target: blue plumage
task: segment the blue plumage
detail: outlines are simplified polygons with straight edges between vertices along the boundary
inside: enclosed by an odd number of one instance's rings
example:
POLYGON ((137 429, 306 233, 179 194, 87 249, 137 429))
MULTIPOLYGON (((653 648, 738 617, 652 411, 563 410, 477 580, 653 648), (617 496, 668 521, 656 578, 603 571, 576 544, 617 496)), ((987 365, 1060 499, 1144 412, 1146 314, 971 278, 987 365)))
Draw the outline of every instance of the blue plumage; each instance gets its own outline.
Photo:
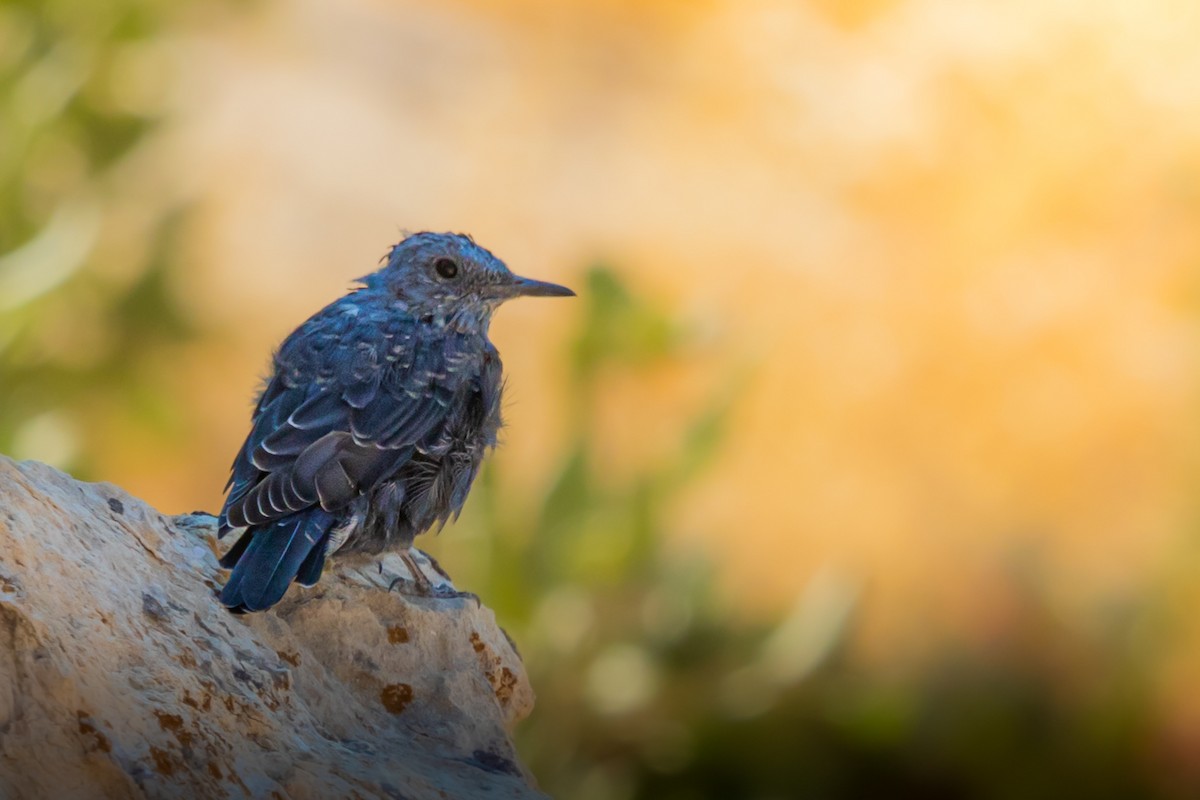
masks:
POLYGON ((574 294, 564 287, 517 277, 489 252, 462 235, 423 233, 408 237, 392 248, 385 267, 361 279, 363 286, 319 311, 286 339, 274 359, 272 373, 255 409, 251 431, 234 461, 220 520, 220 536, 242 527, 246 531, 221 560, 233 572, 221 593, 221 602, 237 611, 260 611, 280 601, 291 581, 315 584, 332 549, 369 552, 410 547, 415 536, 459 513, 486 451, 495 446, 501 425, 502 362, 487 336, 491 313, 504 301, 520 295, 563 296, 574 294))

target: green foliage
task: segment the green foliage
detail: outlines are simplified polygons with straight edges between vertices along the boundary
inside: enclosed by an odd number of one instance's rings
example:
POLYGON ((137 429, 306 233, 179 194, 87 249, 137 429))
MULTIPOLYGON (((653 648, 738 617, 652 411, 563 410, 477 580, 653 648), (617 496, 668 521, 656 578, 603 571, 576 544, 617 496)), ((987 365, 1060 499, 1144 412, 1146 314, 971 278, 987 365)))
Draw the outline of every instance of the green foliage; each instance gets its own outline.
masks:
POLYGON ((148 203, 124 172, 161 117, 169 62, 160 38, 171 17, 188 5, 160 0, 109 0, 99 3, 77 3, 66 0, 7 2, 0 5, 0 326, 0 451, 28 457, 32 452, 88 477, 88 415, 94 408, 125 409, 142 424, 173 424, 148 386, 148 369, 156 357, 193 333, 166 285, 182 209, 148 203))
POLYGON ((522 752, 546 786, 569 797, 606 796, 613 774, 634 775, 642 758, 671 760, 687 731, 672 719, 713 668, 715 643, 727 648, 736 644, 719 625, 720 607, 713 593, 710 567, 694 555, 669 552, 661 536, 672 499, 715 455, 733 392, 722 392, 691 422, 671 459, 622 476, 598 475, 591 402, 602 389, 599 375, 608 369, 651 370, 680 356, 691 340, 687 327, 630 293, 613 270, 599 266, 589 272, 581 299, 586 309, 570 347, 571 436, 539 509, 529 512, 499 501, 497 476, 487 467, 474 490, 465 521, 454 534, 471 532, 469 562, 453 568, 460 583, 477 591, 493 606, 522 646, 540 702, 535 717, 520 730, 522 752), (582 779, 594 788, 573 791, 582 779))

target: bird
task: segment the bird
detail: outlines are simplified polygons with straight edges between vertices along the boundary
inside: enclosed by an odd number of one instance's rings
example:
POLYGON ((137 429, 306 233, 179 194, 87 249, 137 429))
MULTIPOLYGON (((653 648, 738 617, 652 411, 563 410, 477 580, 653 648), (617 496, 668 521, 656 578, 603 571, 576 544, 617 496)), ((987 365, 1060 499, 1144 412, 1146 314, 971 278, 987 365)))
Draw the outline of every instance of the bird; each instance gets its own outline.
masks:
POLYGON ((358 280, 356 287, 303 322, 278 348, 253 412, 250 431, 233 462, 218 523, 218 538, 239 530, 241 535, 219 561, 231 573, 219 593, 219 602, 236 613, 263 611, 280 602, 292 582, 314 587, 332 553, 399 551, 417 580, 410 549, 416 536, 459 515, 486 454, 496 446, 501 426, 502 362, 488 335, 491 318, 500 304, 520 296, 575 296, 568 287, 515 275, 502 261, 465 234, 424 232, 409 235, 390 248, 382 267, 358 280))

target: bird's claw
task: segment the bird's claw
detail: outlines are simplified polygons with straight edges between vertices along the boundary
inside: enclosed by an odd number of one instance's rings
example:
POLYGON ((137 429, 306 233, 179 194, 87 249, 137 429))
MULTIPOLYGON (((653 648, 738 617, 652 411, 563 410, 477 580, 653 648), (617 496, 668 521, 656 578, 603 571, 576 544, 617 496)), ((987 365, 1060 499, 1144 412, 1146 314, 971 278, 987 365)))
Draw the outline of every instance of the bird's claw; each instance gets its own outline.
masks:
POLYGON ((479 608, 483 606, 480 597, 472 592, 460 591, 450 586, 444 585, 434 585, 427 580, 423 581, 412 580, 399 575, 391 581, 386 591, 390 592, 400 587, 399 593, 406 596, 419 597, 434 599, 466 599, 473 600, 479 608))
POLYGON ((431 566, 448 583, 434 584, 425 573, 416 559, 410 552, 401 552, 400 556, 413 578, 397 577, 389 584, 388 591, 395 589, 398 585, 406 588, 401 590, 401 594, 437 599, 467 599, 474 600, 478 607, 482 607, 481 599, 475 593, 459 591, 451 585, 449 576, 432 556, 424 554, 431 566))

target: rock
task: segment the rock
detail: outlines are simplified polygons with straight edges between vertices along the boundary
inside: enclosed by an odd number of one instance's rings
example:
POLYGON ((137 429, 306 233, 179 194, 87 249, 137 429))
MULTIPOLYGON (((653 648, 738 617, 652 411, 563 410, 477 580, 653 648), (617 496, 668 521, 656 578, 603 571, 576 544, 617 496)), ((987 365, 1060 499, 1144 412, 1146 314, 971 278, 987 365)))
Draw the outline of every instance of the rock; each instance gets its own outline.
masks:
POLYGON ((169 518, 112 485, 80 483, 45 465, 0 458, 0 797, 9 798, 442 798, 543 798, 518 760, 508 731, 532 709, 533 695, 518 655, 490 611, 470 599, 415 598, 386 590, 394 575, 404 575, 401 559, 390 555, 381 562, 334 563, 314 589, 292 586, 283 602, 269 612, 235 617, 218 604, 214 594, 224 576, 216 562, 215 519, 204 514, 169 518))

